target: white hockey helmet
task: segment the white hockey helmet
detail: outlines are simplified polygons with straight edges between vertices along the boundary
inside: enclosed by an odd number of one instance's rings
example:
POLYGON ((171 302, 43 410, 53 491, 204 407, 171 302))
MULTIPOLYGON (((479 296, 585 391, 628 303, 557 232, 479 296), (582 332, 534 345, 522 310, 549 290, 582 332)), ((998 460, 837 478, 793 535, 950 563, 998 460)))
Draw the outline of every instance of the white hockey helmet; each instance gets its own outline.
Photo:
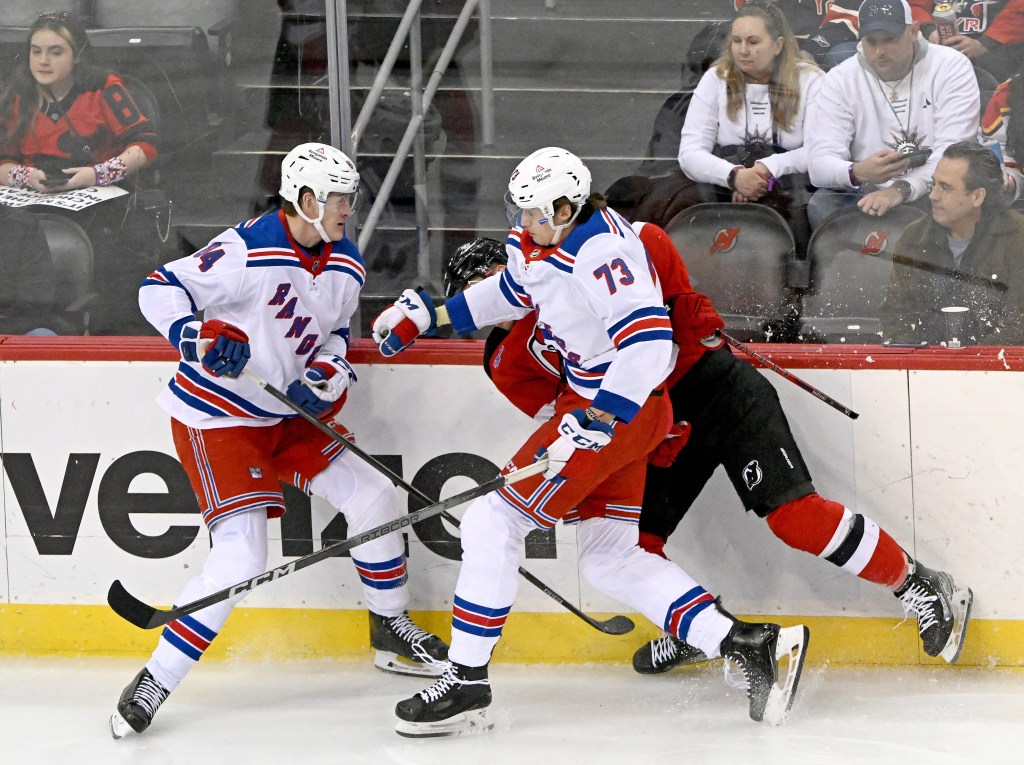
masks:
POLYGON ((300 190, 304 187, 310 187, 319 202, 325 202, 328 194, 333 192, 354 195, 358 192, 359 174, 353 162, 341 151, 329 145, 317 143, 306 143, 295 147, 287 154, 282 163, 280 196, 298 206, 300 190))
POLYGON ((318 143, 305 143, 295 147, 287 154, 282 163, 280 195, 295 206, 297 214, 315 227, 325 242, 331 241, 322 226, 324 207, 330 193, 340 193, 348 196, 350 208, 355 209, 358 197, 359 174, 354 164, 344 153, 330 145, 318 143), (311 189, 318 203, 319 209, 317 218, 309 218, 300 210, 299 195, 303 187, 311 189))
MULTIPOLYGON (((590 195, 592 175, 585 164, 575 155, 564 149, 556 147, 547 147, 536 151, 520 162, 512 173, 508 187, 507 201, 519 209, 539 209, 549 220, 553 220, 555 212, 554 202, 564 197, 576 208, 572 218, 565 226, 570 225, 590 195)), ((559 230, 564 227, 554 227, 559 230)))

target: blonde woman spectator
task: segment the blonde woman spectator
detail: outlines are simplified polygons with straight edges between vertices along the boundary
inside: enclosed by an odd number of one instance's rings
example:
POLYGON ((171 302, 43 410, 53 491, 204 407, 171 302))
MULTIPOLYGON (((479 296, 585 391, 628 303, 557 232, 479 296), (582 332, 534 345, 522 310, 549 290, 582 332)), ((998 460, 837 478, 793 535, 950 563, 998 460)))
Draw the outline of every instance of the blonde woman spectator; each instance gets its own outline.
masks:
POLYGON ((789 219, 796 235, 805 229, 807 152, 804 143, 804 120, 808 105, 815 98, 822 74, 816 65, 801 58, 795 38, 782 12, 768 3, 754 2, 746 4, 736 15, 723 55, 698 83, 682 130, 678 161, 685 174, 697 182, 711 185, 715 198, 743 202, 762 201, 776 207, 789 219))

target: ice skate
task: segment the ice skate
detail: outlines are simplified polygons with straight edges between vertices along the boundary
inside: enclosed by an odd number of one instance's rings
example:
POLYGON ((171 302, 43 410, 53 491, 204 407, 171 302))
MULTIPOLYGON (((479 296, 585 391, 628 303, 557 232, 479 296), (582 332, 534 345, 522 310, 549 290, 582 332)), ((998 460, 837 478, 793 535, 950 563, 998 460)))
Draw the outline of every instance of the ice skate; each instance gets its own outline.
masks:
POLYGON ((916 616, 924 650, 930 656, 940 656, 949 664, 955 663, 960 656, 973 602, 972 590, 958 588, 950 575, 941 571, 933 571, 915 561, 912 571, 902 586, 894 593, 900 601, 907 616, 916 616))
POLYGON ((116 708, 110 719, 111 733, 114 739, 119 739, 132 732, 141 733, 149 727, 156 712, 169 695, 168 691, 158 684, 147 669, 143 668, 128 686, 123 690, 116 708))
POLYGON ((370 612, 370 644, 376 651, 374 665, 383 671, 398 674, 436 677, 441 675, 446 665, 448 647, 440 638, 419 628, 410 618, 407 612, 393 617, 386 617, 370 612))
POLYGON ((494 725, 486 717, 486 708, 490 705, 492 697, 486 667, 468 667, 457 664, 448 664, 442 675, 434 684, 408 699, 403 700, 396 705, 396 714, 399 719, 396 728, 397 734, 408 737, 436 737, 474 735, 491 729, 494 725))
POLYGON ((804 626, 783 628, 775 624, 754 624, 737 622, 721 644, 721 652, 724 659, 726 680, 732 686, 747 689, 750 717, 755 721, 766 721, 774 725, 781 724, 792 707, 804 661, 810 631, 804 626), (784 675, 780 677, 780 662, 784 659, 784 675))
POLYGON ((642 646, 636 651, 633 657, 633 668, 638 673, 647 675, 663 673, 678 666, 700 663, 710 661, 703 652, 687 643, 671 635, 665 635, 642 646))

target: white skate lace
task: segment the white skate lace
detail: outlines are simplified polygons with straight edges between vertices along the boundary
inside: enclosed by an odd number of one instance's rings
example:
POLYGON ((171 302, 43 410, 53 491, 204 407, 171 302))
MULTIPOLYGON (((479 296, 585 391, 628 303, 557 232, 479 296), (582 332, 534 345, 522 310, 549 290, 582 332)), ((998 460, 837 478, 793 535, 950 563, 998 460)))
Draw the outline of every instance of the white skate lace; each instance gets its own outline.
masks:
POLYGON ((146 711, 150 719, 154 716, 156 711, 167 697, 169 693, 149 677, 144 677, 140 682, 133 694, 132 700, 146 711))
POLYGON ((723 657, 724 680, 730 686, 742 690, 749 690, 750 683, 741 663, 732 660, 727 657, 723 657))
POLYGON ((906 617, 915 616, 919 623, 919 631, 923 635, 926 630, 938 624, 936 616, 936 609, 931 604, 938 600, 938 595, 931 593, 928 589, 917 584, 912 584, 900 598, 906 617))
POLYGON ((391 630, 401 639, 411 646, 415 657, 423 663, 436 664, 442 663, 429 654, 423 646, 422 641, 429 639, 431 635, 416 625, 410 618, 406 612, 395 617, 388 618, 387 622, 391 630))
POLYGON ((652 662, 655 667, 671 662, 678 656, 677 641, 671 636, 667 635, 652 642, 651 646, 652 662))
POLYGON ((433 702, 438 700, 444 696, 448 691, 459 685, 489 685, 489 680, 485 678, 478 680, 468 680, 458 678, 455 667, 449 663, 446 667, 441 676, 435 683, 422 691, 418 693, 426 702, 433 702))

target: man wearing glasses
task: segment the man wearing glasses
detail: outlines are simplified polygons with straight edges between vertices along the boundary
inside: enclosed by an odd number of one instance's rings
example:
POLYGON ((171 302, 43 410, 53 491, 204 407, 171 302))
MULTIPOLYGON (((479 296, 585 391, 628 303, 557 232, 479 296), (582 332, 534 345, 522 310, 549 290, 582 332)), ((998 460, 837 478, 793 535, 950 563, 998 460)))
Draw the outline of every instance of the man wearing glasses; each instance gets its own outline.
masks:
POLYGON ((1019 255, 1024 239, 1024 215, 1010 208, 999 159, 991 150, 969 140, 949 145, 935 168, 928 198, 932 213, 907 227, 895 245, 894 268, 882 312, 884 337, 897 341, 963 344, 1018 344, 1024 342, 1024 264, 1019 255))

